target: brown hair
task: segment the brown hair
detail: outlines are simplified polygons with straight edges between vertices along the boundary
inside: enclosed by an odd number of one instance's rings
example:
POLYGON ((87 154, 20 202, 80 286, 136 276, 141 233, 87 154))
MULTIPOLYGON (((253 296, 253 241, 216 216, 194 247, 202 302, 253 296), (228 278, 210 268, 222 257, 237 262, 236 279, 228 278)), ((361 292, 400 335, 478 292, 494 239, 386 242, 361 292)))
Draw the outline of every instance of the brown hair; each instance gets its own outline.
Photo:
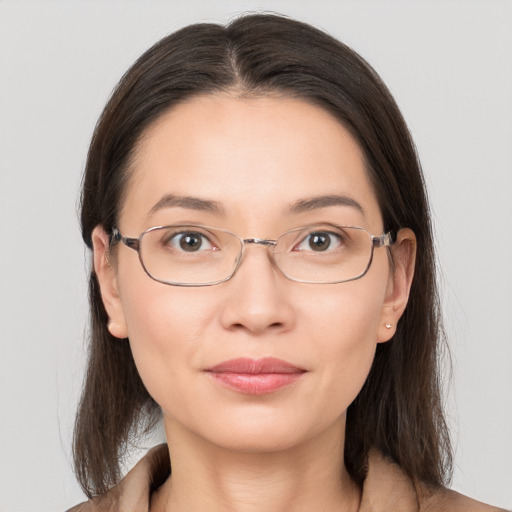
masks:
MULTIPOLYGON (((361 484, 365 475, 365 458, 372 445, 393 459, 414 479, 435 485, 446 483, 451 475, 451 448, 441 405, 439 351, 443 339, 436 286, 435 261, 428 204, 420 165, 407 127, 390 93, 374 70, 351 49, 323 32, 306 24, 280 16, 259 14, 243 16, 225 26, 214 24, 199 24, 186 27, 164 38, 142 55, 122 78, 105 108, 96 127, 89 150, 83 184, 81 218, 83 239, 90 249, 92 230, 100 224, 108 233, 115 226, 129 175, 130 161, 138 140, 151 123, 179 102, 200 94, 234 90, 244 94, 278 94, 300 98, 326 109, 351 131, 364 153, 367 169, 378 198, 386 231, 410 227, 417 237, 417 262, 409 302, 392 341, 379 345, 367 382, 347 412, 345 463, 352 477, 361 484)), ((77 414, 74 435, 74 456, 77 478, 88 497, 104 492, 120 479, 120 462, 133 441, 153 427, 160 415, 160 409, 147 392, 137 372, 127 340, 113 339, 107 328, 107 318, 93 269, 90 276, 91 338, 85 383, 77 414)))

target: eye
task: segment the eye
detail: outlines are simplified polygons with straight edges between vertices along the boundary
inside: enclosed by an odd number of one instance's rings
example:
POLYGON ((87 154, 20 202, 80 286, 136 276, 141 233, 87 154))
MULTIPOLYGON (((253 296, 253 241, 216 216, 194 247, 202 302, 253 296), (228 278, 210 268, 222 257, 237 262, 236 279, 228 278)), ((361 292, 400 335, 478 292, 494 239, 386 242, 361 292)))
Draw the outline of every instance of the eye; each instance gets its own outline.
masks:
POLYGON ((168 237, 165 241, 168 246, 179 251, 190 252, 196 252, 206 250, 215 250, 215 248, 204 234, 192 231, 176 233, 168 237))
POLYGON ((308 234, 300 243, 295 246, 294 250, 299 251, 305 251, 324 252, 329 250, 338 249, 342 243, 342 239, 340 235, 336 233, 325 231, 317 231, 308 234))

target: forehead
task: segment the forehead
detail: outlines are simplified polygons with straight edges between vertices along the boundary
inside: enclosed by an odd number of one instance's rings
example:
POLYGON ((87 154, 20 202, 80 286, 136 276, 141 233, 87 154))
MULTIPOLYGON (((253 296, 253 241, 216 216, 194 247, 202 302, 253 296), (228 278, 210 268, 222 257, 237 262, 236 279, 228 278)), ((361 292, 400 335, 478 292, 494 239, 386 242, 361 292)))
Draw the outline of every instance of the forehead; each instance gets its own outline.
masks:
POLYGON ((136 148, 131 177, 121 215, 121 223, 145 230, 155 206, 165 195, 193 197, 214 201, 221 207, 217 213, 223 215, 225 221, 253 224, 258 220, 264 222, 286 215, 292 205, 305 198, 338 195, 350 198, 362 206, 364 213, 359 212, 360 225, 365 223, 367 228, 380 228, 380 214, 375 195, 367 175, 361 150, 352 136, 334 116, 319 107, 298 99, 270 96, 237 98, 225 94, 200 96, 178 105, 164 114, 147 129, 136 148))

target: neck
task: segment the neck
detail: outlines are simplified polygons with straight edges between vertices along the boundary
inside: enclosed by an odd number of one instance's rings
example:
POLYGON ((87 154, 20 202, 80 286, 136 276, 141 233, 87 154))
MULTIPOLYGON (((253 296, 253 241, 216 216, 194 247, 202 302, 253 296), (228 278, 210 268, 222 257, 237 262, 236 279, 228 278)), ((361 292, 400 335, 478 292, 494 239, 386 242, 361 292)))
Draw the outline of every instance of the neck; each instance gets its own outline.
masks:
POLYGON ((343 462, 344 421, 333 425, 328 430, 298 446, 275 452, 240 452, 213 445, 167 420, 166 428, 172 466, 172 475, 158 491, 152 501, 151 510, 157 512, 204 511, 215 512, 226 511, 249 512, 265 510, 276 512, 304 512, 313 510, 353 512, 357 511, 360 499, 360 490, 348 475, 343 462))

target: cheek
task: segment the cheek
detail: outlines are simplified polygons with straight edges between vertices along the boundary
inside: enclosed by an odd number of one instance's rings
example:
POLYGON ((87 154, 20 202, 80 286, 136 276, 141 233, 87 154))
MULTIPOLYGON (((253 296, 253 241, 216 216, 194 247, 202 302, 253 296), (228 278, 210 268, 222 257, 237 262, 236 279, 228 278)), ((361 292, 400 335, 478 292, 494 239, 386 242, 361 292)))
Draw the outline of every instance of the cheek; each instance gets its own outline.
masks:
POLYGON ((301 311, 300 315, 303 319, 304 326, 310 326, 323 339, 333 341, 333 348, 341 346, 335 340, 344 340, 344 344, 357 346, 364 341, 376 344, 380 318, 384 302, 385 290, 382 284, 373 287, 370 280, 362 285, 364 280, 332 285, 332 288, 327 288, 328 285, 316 295, 314 300, 304 300, 301 305, 301 311))
POLYGON ((362 286, 363 280, 340 284, 338 290, 334 289, 320 295, 303 310, 304 324, 311 326, 310 337, 319 355, 318 363, 322 370, 323 387, 329 388, 329 395, 333 401, 338 401, 345 409, 355 399, 366 379, 373 361, 377 342, 378 329, 385 291, 382 287, 362 286))
POLYGON ((199 365, 193 362, 201 360, 202 346, 200 340, 204 338, 204 328, 211 323, 214 302, 201 295, 196 289, 177 288, 157 283, 144 276, 145 282, 131 284, 125 289, 122 297, 132 354, 142 380, 151 396, 162 406, 169 400, 175 403, 180 401, 179 390, 188 372, 199 365))

